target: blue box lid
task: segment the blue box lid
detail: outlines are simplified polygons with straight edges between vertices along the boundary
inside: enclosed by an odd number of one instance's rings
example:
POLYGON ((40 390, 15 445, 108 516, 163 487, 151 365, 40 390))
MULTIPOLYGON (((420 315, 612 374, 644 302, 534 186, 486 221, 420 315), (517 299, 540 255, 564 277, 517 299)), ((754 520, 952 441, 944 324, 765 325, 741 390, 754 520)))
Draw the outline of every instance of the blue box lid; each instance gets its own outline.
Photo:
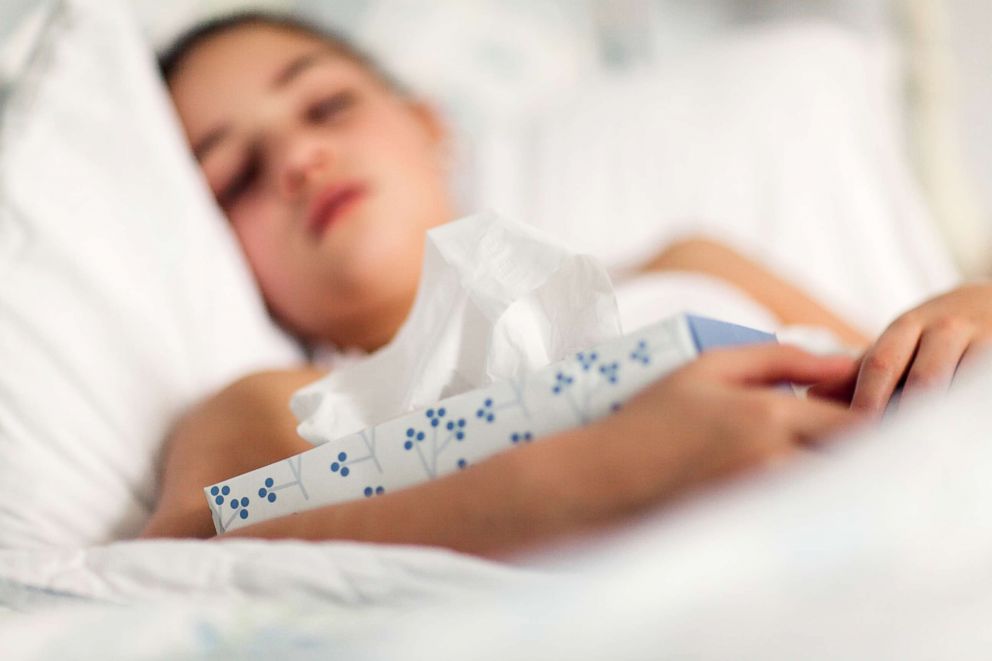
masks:
POLYGON ((710 349, 774 342, 778 341, 774 334, 730 323, 693 315, 686 315, 688 326, 696 349, 700 354, 710 349))

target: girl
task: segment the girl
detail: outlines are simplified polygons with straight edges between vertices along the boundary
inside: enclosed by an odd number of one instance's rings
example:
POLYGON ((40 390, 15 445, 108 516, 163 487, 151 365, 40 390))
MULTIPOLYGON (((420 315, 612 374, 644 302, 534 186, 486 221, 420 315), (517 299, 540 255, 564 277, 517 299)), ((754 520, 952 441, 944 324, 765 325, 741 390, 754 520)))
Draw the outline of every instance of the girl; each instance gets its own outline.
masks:
MULTIPOLYGON (((411 97, 346 41, 294 20, 257 14, 244 14, 211 22, 185 35, 162 59, 162 69, 196 159, 239 240, 273 317, 308 345, 376 349, 388 342, 408 314, 416 290, 426 230, 456 217, 443 165, 444 128, 431 108, 411 97)), ((602 525, 666 501, 714 479, 778 459, 851 423, 856 415, 836 402, 790 398, 770 387, 783 380, 824 384, 823 393, 838 396, 858 385, 854 403, 875 405, 887 397, 907 364, 877 359, 889 344, 881 343, 864 363, 864 378, 857 382, 858 362, 841 357, 819 358, 785 346, 711 353, 654 385, 608 419, 493 458, 454 475, 377 498, 327 507, 241 529, 240 535, 431 544, 490 556, 602 525), (609 441, 608 456, 598 450, 609 441)), ((211 536, 214 530, 201 487, 306 450, 286 404, 293 391, 322 375, 309 368, 247 376, 195 409, 177 426, 166 448, 161 499, 144 535, 211 536)), ((784 322, 827 326, 848 344, 863 345, 861 334, 795 288, 719 243, 697 238, 668 247, 643 268, 690 270, 725 279, 751 295, 784 322)), ((926 369, 951 361, 946 353, 926 369)))

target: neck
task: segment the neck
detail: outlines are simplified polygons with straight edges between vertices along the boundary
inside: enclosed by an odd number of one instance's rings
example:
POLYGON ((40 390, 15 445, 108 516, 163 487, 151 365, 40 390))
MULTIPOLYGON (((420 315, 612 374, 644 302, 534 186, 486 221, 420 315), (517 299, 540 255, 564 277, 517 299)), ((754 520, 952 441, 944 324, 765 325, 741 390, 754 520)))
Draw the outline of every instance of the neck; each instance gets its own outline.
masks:
POLYGON ((328 342, 341 349, 356 348, 370 353, 387 345, 394 337, 406 319, 412 307, 413 296, 404 296, 401 300, 391 301, 375 310, 373 314, 363 314, 361 318, 336 324, 333 334, 319 338, 318 341, 328 342))

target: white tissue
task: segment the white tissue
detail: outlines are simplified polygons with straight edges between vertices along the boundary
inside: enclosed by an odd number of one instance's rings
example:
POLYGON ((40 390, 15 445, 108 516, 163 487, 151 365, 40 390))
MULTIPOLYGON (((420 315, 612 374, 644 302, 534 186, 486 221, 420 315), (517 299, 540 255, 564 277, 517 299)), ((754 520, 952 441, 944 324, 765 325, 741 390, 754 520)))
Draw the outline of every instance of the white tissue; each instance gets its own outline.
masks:
POLYGON ((331 374, 295 393, 290 405, 300 424, 297 432, 316 445, 339 438, 448 397, 501 380, 513 379, 583 349, 619 336, 621 331, 615 296, 608 273, 592 257, 572 254, 550 238, 531 227, 502 220, 491 214, 479 214, 428 231, 421 281, 412 312, 391 343, 367 359, 331 374))

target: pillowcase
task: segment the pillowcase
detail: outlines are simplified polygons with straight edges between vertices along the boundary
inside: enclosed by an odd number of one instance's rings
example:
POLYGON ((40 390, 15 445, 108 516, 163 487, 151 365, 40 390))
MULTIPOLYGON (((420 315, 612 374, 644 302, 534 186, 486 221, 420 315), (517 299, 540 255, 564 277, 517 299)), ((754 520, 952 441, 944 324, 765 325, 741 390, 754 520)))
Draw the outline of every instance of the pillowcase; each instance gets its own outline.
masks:
POLYGON ((761 260, 870 332, 878 331, 898 313, 954 283, 957 274, 944 241, 937 231, 910 170, 897 107, 899 76, 886 44, 826 22, 796 22, 732 31, 675 60, 630 76, 588 81, 580 92, 563 97, 558 108, 504 136, 481 153, 478 206, 531 222, 622 272, 653 256, 667 242, 687 233, 705 232, 761 260))
POLYGON ((0 139, 0 372, 0 547, 74 546, 101 543, 137 533, 155 501, 155 458, 172 422, 192 403, 246 372, 300 362, 302 351, 269 320, 235 239, 215 205, 188 152, 152 54, 121 0, 65 0, 55 3, 34 56, 3 109, 0 139))

